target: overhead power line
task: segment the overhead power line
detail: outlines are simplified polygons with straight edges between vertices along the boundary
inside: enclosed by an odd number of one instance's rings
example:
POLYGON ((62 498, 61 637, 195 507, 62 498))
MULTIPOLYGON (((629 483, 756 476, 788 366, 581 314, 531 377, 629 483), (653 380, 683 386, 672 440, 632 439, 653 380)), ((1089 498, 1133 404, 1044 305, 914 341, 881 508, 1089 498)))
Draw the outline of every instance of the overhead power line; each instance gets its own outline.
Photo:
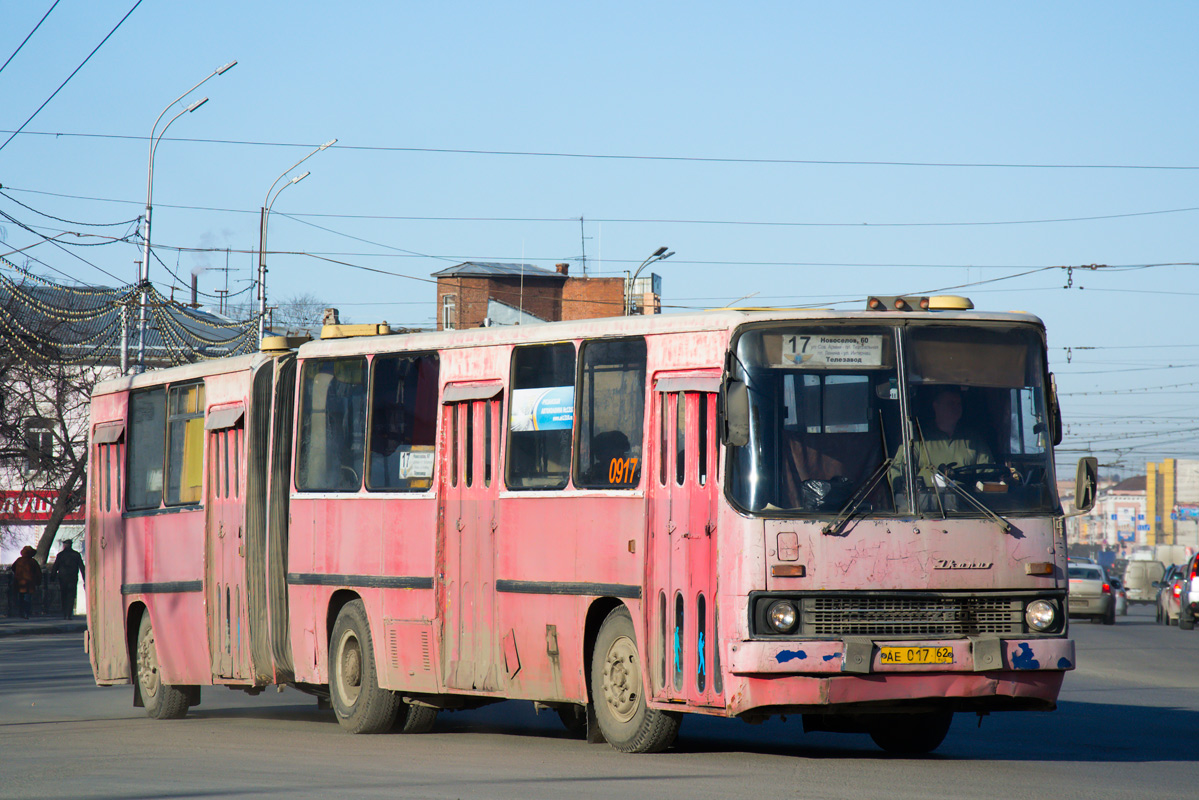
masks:
POLYGON ((55 1, 16 49, 0 67, 0 72, 2 72, 16 56, 33 35, 40 27, 45 20, 56 7, 60 0, 55 1))
MULTIPOLYGON (((0 191, 0 196, 40 216, 66 224, 93 227, 113 227, 126 226, 141 221, 141 216, 130 219, 117 222, 109 222, 101 223, 85 222, 70 220, 55 216, 32 207, 12 197, 4 191, 0 191)), ((0 186, 0 190, 6 187, 0 186)))
POLYGON ((49 103, 82 68, 90 59, 123 24, 128 17, 140 6, 142 0, 138 0, 135 4, 104 38, 39 107, 19 128, 12 132, 8 139, 0 146, 0 150, 4 149, 49 103))
MULTIPOLYGON (((949 168, 987 169, 1117 170, 1170 170, 1197 171, 1199 165, 1140 164, 981 162, 955 162, 843 159, 751 158, 747 157, 656 155, 524 150, 503 150, 472 148, 449 148, 339 144, 336 150, 388 152, 578 159, 781 165, 949 168)), ((309 143, 179 137, 166 139, 173 142, 268 147, 309 148, 317 146, 309 143)), ((24 133, 31 136, 68 137, 147 141, 148 137, 135 135, 37 131, 24 133)))
MULTIPOLYGON (((857 221, 847 222, 841 221, 823 222, 801 221, 596 217, 586 218, 586 222, 606 224, 625 224, 739 226, 814 228, 973 227, 1070 223, 1144 217, 1197 212, 1199 207, 1177 208, 1107 214, 1015 220, 884 222, 857 221)), ((375 214, 279 213, 298 222, 302 219, 336 219, 417 222, 511 223, 523 224, 579 224, 579 217, 550 217, 381 215, 375 214)), ((69 199, 137 205, 143 201, 66 194, 6 186, 7 190, 69 199)), ((159 203, 159 207, 183 210, 258 215, 261 210, 159 203)))

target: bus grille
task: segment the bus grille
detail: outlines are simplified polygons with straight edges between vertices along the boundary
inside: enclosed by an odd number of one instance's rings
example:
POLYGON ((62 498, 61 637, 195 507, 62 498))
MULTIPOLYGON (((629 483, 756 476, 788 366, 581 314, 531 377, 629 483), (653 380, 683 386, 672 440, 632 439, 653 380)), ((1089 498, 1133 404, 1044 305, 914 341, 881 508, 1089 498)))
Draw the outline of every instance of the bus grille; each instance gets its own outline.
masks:
POLYGON ((921 636, 938 635, 1023 634, 1023 601, 1013 598, 983 597, 825 596, 802 598, 802 631, 805 635, 921 636))

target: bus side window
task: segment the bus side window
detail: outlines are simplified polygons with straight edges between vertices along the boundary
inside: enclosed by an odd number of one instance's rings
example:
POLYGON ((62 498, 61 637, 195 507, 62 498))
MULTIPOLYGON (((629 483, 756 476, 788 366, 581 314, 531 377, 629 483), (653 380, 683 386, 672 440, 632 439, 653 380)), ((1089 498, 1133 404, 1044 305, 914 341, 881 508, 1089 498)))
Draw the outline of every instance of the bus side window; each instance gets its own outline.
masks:
POLYGON ((204 418, 205 408, 203 383, 169 388, 168 424, 167 494, 166 505, 197 504, 201 499, 204 418))
POLYGON ((569 475, 575 401, 575 351, 572 343, 516 347, 513 351, 506 478, 507 486, 512 489, 559 489, 566 486, 569 475))
POLYGON ((367 373, 365 357, 304 361, 301 378, 299 426, 300 434, 297 453, 296 482, 298 489, 312 491, 356 491, 361 487, 365 454, 367 373))
POLYGON ((162 502, 166 416, 166 390, 162 387, 131 393, 129 402, 127 484, 128 493, 125 506, 127 510, 144 510, 158 508, 162 502))
POLYGON ((439 361, 436 353, 417 356, 377 356, 372 362, 370 431, 367 488, 371 490, 423 491, 431 487, 434 468, 434 448, 436 437, 439 361))
POLYGON ((589 488, 636 488, 641 474, 646 368, 646 346, 643 339, 629 340, 603 340, 584 343, 581 354, 582 361, 579 406, 579 430, 574 479, 575 486, 589 488))

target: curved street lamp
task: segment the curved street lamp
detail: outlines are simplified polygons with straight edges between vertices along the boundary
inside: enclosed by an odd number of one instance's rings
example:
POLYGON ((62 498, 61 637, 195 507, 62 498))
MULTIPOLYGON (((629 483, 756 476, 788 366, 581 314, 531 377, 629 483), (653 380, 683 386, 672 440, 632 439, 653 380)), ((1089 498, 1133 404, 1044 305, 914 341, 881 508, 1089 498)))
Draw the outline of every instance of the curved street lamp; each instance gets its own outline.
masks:
MULTIPOLYGON (((148 161, 147 194, 144 227, 144 246, 143 259, 139 273, 139 284, 148 284, 151 235, 152 196, 154 161, 157 145, 172 123, 185 113, 192 112, 208 101, 206 97, 189 105, 169 120, 160 133, 157 131, 158 125, 167 112, 189 94, 211 78, 222 74, 237 65, 236 59, 218 68, 167 105, 157 117, 150 133, 148 161)), ((139 326, 138 363, 139 370, 144 370, 145 344, 147 316, 147 299, 143 290, 140 297, 139 310, 139 326)), ((122 372, 128 372, 128 355, 126 351, 122 358, 122 372)))
POLYGON ((669 251, 665 245, 659 248, 644 261, 642 263, 633 274, 626 289, 625 298, 625 315, 631 315, 633 306, 632 299, 633 288, 636 280, 639 275, 644 268, 652 264, 670 257, 674 255, 674 251, 669 251))
POLYGON ((299 182, 310 175, 310 171, 291 179, 272 194, 277 184, 289 173, 309 158, 335 144, 339 140, 334 138, 314 149, 278 176, 267 191, 261 211, 258 286, 259 314, 258 331, 260 344, 265 335, 266 297, 265 277, 267 271, 265 259, 267 243, 267 228, 271 209, 275 200, 284 189, 299 182))

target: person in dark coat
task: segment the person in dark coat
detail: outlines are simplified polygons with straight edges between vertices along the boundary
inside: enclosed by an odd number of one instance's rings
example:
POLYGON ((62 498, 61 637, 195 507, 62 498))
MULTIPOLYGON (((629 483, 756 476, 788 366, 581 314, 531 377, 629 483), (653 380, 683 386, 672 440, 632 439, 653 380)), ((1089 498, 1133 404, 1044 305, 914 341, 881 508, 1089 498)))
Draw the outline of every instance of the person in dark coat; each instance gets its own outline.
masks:
POLYGON ((36 551, 32 546, 26 546, 22 549, 20 557, 12 564, 13 579, 17 593, 18 605, 21 615, 24 619, 28 619, 32 616, 34 590, 41 584, 42 572, 40 566, 34 558, 36 551))
POLYGON ((85 569, 83 560, 79 553, 74 550, 71 540, 65 540, 62 545, 62 549, 51 569, 51 577, 57 576, 60 586, 64 619, 71 620, 74 612, 78 581, 81 577, 85 578, 85 569))

